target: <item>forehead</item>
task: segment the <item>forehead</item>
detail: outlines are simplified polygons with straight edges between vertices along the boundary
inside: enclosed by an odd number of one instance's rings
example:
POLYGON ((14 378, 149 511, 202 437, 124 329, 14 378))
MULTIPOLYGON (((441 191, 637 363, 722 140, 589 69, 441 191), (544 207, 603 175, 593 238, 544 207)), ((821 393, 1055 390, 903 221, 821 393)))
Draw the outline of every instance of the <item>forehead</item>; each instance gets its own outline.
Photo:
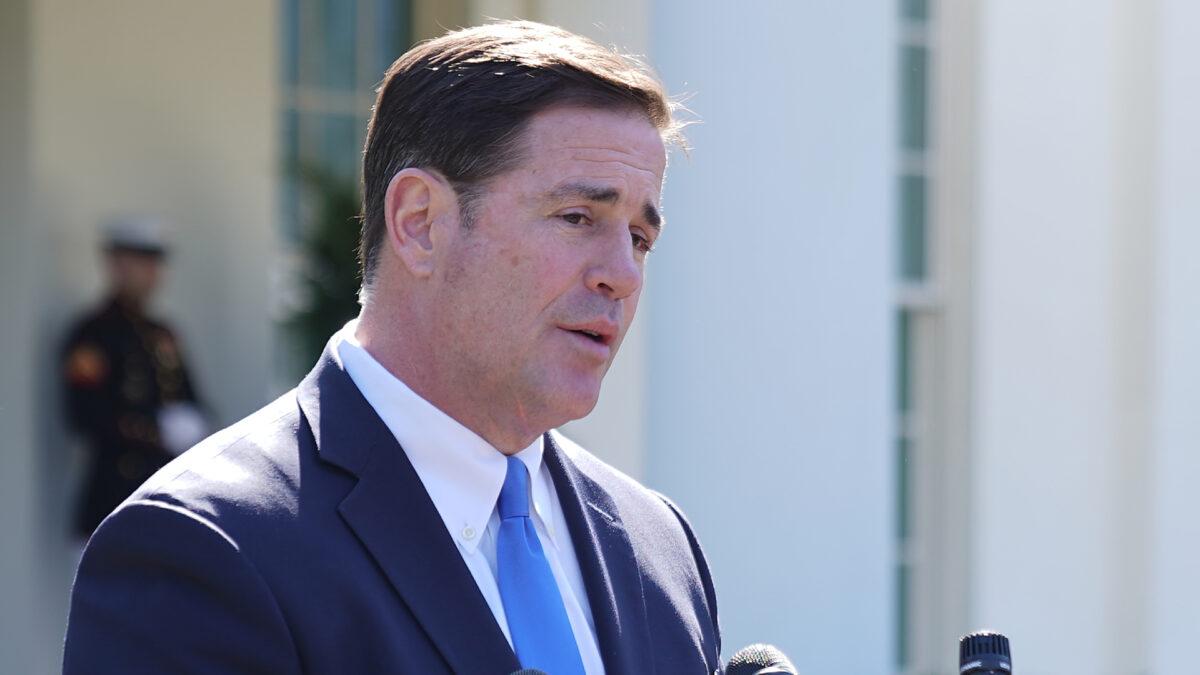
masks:
POLYGON ((666 164, 666 149, 658 129, 642 115, 631 112, 572 107, 558 107, 537 113, 530 120, 524 132, 524 158, 518 169, 531 181, 547 186, 577 178, 619 181, 623 192, 653 192, 655 201, 661 186, 666 164))

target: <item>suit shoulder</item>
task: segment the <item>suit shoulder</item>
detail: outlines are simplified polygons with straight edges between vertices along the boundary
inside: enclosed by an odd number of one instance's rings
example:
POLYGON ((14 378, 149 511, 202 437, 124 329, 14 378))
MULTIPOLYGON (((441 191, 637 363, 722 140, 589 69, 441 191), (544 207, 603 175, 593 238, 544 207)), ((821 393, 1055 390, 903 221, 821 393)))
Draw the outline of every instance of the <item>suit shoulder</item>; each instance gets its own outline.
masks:
POLYGON ((269 585, 233 539, 212 522, 187 510, 151 499, 128 502, 97 529, 87 546, 74 582, 64 650, 63 673, 120 672, 300 672, 296 646, 280 607, 269 585))
POLYGON ((674 527, 680 525, 682 512, 665 496, 643 485, 637 480, 600 459, 577 443, 555 430, 550 432, 554 443, 579 470, 605 489, 617 503, 623 513, 627 511, 638 520, 651 520, 661 527, 664 523, 674 527))
POLYGON ((284 517, 295 511, 297 505, 301 452, 304 436, 302 420, 293 390, 238 422, 217 432, 166 465, 130 496, 126 503, 142 500, 159 501, 184 509, 223 525, 249 515, 259 518, 284 517))
POLYGON ((557 432, 552 432, 552 440, 577 469, 603 489, 619 513, 624 527, 637 554, 647 585, 673 593, 671 606, 690 607, 695 616, 703 618, 698 629, 714 645, 713 660, 720 649, 720 636, 715 587, 706 557, 693 528, 681 509, 666 496, 645 486, 599 459, 557 432))
POLYGON ((596 456, 557 430, 551 430, 549 434, 553 443, 578 469, 610 490, 616 490, 646 497, 651 497, 654 493, 632 477, 596 456))

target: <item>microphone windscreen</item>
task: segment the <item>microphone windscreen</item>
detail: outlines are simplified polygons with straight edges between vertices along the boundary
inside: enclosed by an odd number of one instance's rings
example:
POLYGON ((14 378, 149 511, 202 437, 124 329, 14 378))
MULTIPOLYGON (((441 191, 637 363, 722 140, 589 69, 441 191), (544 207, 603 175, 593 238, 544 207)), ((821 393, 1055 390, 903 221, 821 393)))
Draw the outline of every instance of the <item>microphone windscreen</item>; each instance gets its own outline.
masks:
POLYGON ((1002 634, 992 631, 980 631, 963 636, 960 640, 960 672, 964 675, 987 675, 1012 673, 1011 648, 1008 638, 1002 634))
POLYGON ((752 644, 738 651, 729 661, 726 668, 726 675, 798 675, 795 667, 786 656, 777 648, 771 645, 763 644, 752 644))

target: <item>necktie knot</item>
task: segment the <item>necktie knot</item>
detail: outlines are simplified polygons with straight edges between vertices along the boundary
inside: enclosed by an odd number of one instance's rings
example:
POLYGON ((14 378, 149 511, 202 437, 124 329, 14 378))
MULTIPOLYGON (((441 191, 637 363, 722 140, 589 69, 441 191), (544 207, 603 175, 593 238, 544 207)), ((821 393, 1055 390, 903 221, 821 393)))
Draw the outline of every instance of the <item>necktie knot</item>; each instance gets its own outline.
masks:
POLYGON ((498 502, 498 509, 501 519, 507 519, 517 517, 529 517, 528 472, 522 461, 515 456, 508 456, 506 474, 498 502))

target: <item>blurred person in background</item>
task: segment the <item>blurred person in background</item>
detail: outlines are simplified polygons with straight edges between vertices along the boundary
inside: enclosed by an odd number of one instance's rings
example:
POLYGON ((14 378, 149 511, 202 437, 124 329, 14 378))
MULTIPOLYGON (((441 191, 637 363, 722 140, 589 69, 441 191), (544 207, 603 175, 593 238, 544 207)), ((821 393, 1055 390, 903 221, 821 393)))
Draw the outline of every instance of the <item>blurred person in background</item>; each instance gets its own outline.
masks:
POLYGON ((177 337, 167 325, 148 316, 147 307, 160 285, 167 252, 160 223, 147 217, 125 217, 112 221, 104 229, 104 259, 107 285, 103 301, 74 324, 63 349, 62 372, 69 425, 83 437, 88 450, 88 466, 74 516, 73 533, 82 541, 88 538, 103 519, 152 474, 207 433, 208 428, 177 337))

